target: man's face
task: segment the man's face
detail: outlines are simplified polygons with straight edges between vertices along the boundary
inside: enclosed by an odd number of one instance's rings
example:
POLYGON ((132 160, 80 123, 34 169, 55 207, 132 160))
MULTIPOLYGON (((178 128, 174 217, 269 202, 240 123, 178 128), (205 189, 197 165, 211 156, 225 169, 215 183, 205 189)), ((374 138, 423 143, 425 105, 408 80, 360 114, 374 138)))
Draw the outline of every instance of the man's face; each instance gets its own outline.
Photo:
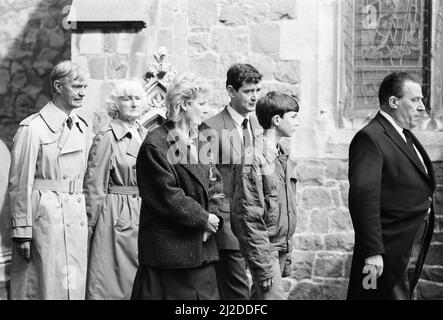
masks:
POLYGON ((276 129, 281 137, 290 137, 295 133, 296 129, 299 125, 299 123, 297 117, 298 113, 294 111, 290 111, 283 114, 285 115, 279 119, 279 123, 276 129))
POLYGON ((257 83, 249 83, 243 82, 242 86, 236 91, 231 85, 227 87, 228 92, 231 98, 231 106, 240 114, 244 116, 255 110, 257 100, 258 100, 261 89, 261 82, 257 83))
POLYGON ((86 80, 80 79, 76 79, 74 80, 70 79, 65 82, 59 84, 60 88, 60 93, 63 101, 67 109, 76 109, 82 107, 84 96, 85 98, 85 90, 87 86, 86 80))
POLYGON ((423 115, 425 107, 422 101, 423 98, 422 91, 420 84, 412 81, 406 81, 403 86, 403 96, 401 99, 397 99, 396 112, 394 112, 393 116, 399 125, 403 128, 408 129, 412 129, 417 126, 419 121, 423 115))

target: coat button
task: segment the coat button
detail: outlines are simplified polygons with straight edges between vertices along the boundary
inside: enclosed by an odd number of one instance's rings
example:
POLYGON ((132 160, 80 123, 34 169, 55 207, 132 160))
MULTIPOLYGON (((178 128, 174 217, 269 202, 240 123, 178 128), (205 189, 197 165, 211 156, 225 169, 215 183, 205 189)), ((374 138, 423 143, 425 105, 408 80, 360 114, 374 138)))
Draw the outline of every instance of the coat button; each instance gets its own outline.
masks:
POLYGON ((431 203, 432 201, 432 197, 429 197, 428 199, 431 203))
POLYGON ((63 176, 63 180, 67 180, 69 176, 66 174, 63 176))
POLYGON ((66 225, 68 227, 70 227, 71 223, 69 222, 67 222, 66 225))
POLYGON ((64 199, 65 203, 68 203, 69 202, 69 198, 67 197, 64 199))
POLYGON ((85 225, 84 221, 81 221, 80 225, 83 227, 85 225))
POLYGON ((80 204, 81 202, 81 197, 77 197, 79 198, 77 199, 80 204))
POLYGON ((137 194, 133 194, 132 197, 135 198, 137 197, 137 194))

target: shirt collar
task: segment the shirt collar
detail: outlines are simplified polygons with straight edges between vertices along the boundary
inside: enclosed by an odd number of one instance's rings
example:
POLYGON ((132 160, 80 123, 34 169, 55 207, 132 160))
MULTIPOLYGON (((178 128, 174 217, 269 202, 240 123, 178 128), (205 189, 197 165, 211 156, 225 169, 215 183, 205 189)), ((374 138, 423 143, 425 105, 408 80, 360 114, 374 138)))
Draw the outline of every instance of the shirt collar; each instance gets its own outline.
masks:
MULTIPOLYGON (((119 119, 115 119, 111 121, 110 125, 112 129, 117 140, 121 140, 124 137, 129 133, 132 135, 131 129, 120 120, 119 119)), ((140 127, 141 125, 137 122, 136 121, 136 126, 133 128, 140 132, 140 127)))
MULTIPOLYGON (((40 115, 51 130, 51 131, 55 132, 59 131, 69 116, 57 107, 51 102, 50 102, 40 110, 40 115)), ((70 115, 73 121, 73 124, 80 122, 77 116, 73 110, 70 115)))
POLYGON ((403 128, 399 126, 393 118, 389 114, 382 110, 380 110, 381 115, 385 117, 393 126, 400 135, 400 136, 404 137, 403 130, 403 128))
POLYGON ((238 113, 235 109, 230 106, 232 105, 228 105, 227 108, 228 111, 235 123, 237 127, 241 127, 244 120, 244 119, 248 119, 249 121, 249 114, 245 117, 238 113))

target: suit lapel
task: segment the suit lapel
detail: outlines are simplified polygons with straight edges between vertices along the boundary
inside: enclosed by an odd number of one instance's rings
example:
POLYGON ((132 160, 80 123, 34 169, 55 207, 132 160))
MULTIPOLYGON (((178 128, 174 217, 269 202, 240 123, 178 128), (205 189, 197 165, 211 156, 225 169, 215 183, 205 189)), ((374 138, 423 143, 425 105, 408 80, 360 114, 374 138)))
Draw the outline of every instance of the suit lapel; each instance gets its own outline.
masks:
MULTIPOLYGON (((379 112, 376 117, 377 121, 383 126, 387 135, 397 146, 409 159, 418 170, 428 179, 431 179, 425 171, 423 165, 420 160, 417 154, 414 155, 404 140, 388 120, 379 112)), ((415 139, 414 144, 418 145, 415 143, 419 141, 415 139)), ((426 152, 424 153, 420 150, 423 156, 426 152)), ((422 150, 424 150, 422 146, 422 150)))
POLYGON ((239 134, 236 126, 234 121, 229 113, 227 109, 227 107, 221 112, 224 124, 222 130, 226 130, 226 134, 227 134, 231 144, 233 148, 236 153, 237 157, 240 157, 242 151, 237 148, 241 148, 242 144, 242 139, 239 134))
POLYGON ((416 147, 420 153, 423 159, 425 165, 428 172, 428 176, 432 182, 432 183, 435 189, 436 183, 433 166, 428 154, 427 153, 423 146, 413 133, 412 136, 413 142, 416 147))

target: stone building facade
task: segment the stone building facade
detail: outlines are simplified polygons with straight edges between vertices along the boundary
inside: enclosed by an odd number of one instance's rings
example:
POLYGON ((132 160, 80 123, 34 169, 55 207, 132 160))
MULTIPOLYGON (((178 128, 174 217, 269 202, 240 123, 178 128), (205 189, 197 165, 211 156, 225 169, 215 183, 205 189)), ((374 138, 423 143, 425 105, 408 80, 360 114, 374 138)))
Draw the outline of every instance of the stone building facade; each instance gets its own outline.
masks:
MULTIPOLYGON (((299 117, 301 124, 294 138, 287 141, 297 162, 298 187, 297 191, 298 215, 290 277, 284 278, 288 299, 344 299, 346 294, 354 237, 347 205, 348 184, 347 169, 348 146, 354 134, 374 113, 374 109, 350 112, 349 81, 359 77, 352 69, 354 58, 349 58, 349 24, 358 25, 358 15, 347 12, 356 2, 364 4, 364 0, 203 0, 133 0, 138 6, 136 16, 124 0, 73 1, 69 20, 71 40, 66 35, 64 45, 71 45, 71 58, 90 71, 91 78, 85 105, 82 111, 92 124, 95 132, 109 120, 106 115, 105 102, 116 82, 128 78, 142 78, 148 65, 154 63, 154 55, 162 46, 168 50, 169 60, 178 72, 191 71, 206 79, 211 88, 210 103, 213 113, 219 111, 228 101, 224 83, 227 69, 233 62, 247 62, 256 66, 264 75, 264 91, 277 90, 297 95, 301 106, 299 117), (113 12, 111 21, 102 18, 113 12), (140 18, 146 26, 141 27, 140 18)), ((436 59, 428 62, 430 70, 428 85, 431 104, 435 107, 421 125, 417 134, 429 152, 438 174, 437 213, 435 235, 417 292, 417 299, 443 299, 443 139, 440 89, 443 84, 440 62, 436 59)), ((428 55, 437 57, 443 38, 439 28, 443 26, 443 9, 438 1, 415 0, 415 4, 432 6, 433 15, 428 17, 433 32, 427 35, 432 46, 425 48, 428 55)), ((409 58, 422 62, 420 54, 409 58)))

